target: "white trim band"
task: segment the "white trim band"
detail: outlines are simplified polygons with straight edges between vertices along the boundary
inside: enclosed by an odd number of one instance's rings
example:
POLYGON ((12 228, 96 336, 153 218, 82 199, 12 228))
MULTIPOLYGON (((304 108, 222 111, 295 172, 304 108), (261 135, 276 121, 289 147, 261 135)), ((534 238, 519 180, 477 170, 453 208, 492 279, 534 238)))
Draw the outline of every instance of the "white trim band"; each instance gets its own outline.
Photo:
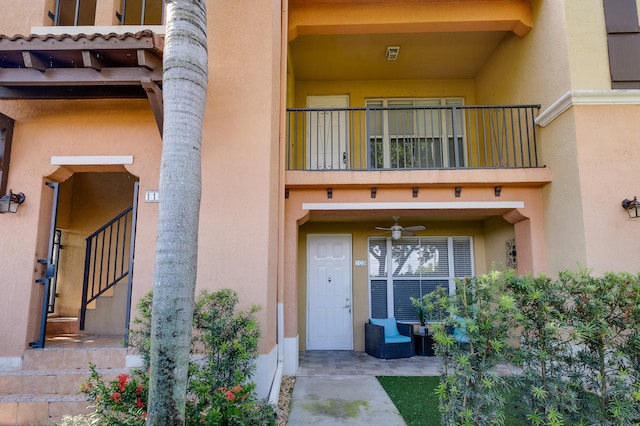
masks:
POLYGON ((563 95, 550 106, 537 116, 535 123, 540 126, 544 127, 574 105, 614 105, 623 104, 627 105, 640 104, 640 90, 570 90, 563 95))
POLYGON ((302 210, 316 211, 320 210, 329 211, 358 210, 431 210, 452 209, 456 210, 469 209, 503 209, 507 208, 511 209, 520 208, 524 208, 524 201, 500 201, 492 202, 472 201, 470 202, 381 202, 377 203, 373 202, 351 203, 302 203, 302 210))
POLYGON ((51 165, 69 166, 72 165, 118 165, 133 164, 134 155, 126 155, 122 156, 51 156, 51 165))

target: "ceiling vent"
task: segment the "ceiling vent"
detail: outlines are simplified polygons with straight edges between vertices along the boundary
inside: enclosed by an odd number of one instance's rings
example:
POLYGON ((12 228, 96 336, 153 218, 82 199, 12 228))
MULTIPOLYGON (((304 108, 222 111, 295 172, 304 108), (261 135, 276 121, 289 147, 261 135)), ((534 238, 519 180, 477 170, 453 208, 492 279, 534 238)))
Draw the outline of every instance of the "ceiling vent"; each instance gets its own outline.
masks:
POLYGON ((387 46, 386 51, 386 56, 387 60, 396 60, 398 56, 400 48, 400 46, 387 46))

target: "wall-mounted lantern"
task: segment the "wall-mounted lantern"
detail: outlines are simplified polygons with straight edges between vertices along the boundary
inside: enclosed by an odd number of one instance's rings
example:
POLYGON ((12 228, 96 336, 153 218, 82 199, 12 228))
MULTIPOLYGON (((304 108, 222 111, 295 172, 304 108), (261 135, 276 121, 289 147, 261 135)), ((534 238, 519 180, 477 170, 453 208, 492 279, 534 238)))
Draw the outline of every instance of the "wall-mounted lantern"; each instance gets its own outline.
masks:
POLYGON ((634 196, 633 200, 626 199, 622 201, 622 206, 627 212, 628 213, 630 218, 636 218, 640 217, 640 202, 636 199, 638 198, 634 196))
POLYGON ((16 213, 19 207, 25 200, 25 196, 22 192, 15 194, 11 189, 8 194, 0 197, 0 213, 16 213))

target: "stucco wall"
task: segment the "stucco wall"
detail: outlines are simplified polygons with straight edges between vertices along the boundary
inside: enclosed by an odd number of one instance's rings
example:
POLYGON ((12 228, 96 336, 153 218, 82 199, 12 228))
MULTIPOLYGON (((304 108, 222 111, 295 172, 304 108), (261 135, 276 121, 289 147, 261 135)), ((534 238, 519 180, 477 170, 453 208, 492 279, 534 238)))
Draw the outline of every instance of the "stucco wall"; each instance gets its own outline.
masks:
MULTIPOLYGON (((280 86, 280 33, 281 11, 279 1, 259 2, 241 0, 232 2, 209 2, 209 23, 210 81, 202 144, 203 188, 201 208, 198 289, 231 287, 237 290, 243 307, 256 304, 262 307, 259 317, 263 332, 260 347, 262 353, 271 353, 276 341, 276 300, 278 213, 278 199, 284 194, 278 183, 279 163, 278 141, 280 86)), ((140 193, 143 201, 146 190, 157 190, 161 142, 148 100, 128 101, 0 101, 0 111, 16 120, 8 187, 26 194, 27 198, 18 215, 5 215, 0 218, 0 233, 13 248, 11 257, 0 256, 0 266, 11 278, 11 282, 0 281, 3 296, 0 307, 3 314, 16 319, 16 326, 4 333, 0 356, 19 356, 38 330, 35 321, 27 334, 27 320, 30 305, 32 318, 41 303, 35 289, 32 297, 25 296, 25 289, 35 288, 32 280, 43 274, 40 269, 34 274, 34 260, 46 256, 36 250, 39 216, 48 210, 39 202, 44 178, 51 175, 69 177, 74 170, 60 169, 50 164, 52 156, 105 155, 132 155, 135 161, 125 169, 140 179, 140 193)), ((158 204, 141 201, 139 212, 133 303, 152 287, 156 220, 158 204)), ((29 34, 31 26, 43 25, 44 4, 35 8, 33 2, 12 1, 16 14, 0 16, 2 32, 29 34)), ((101 171, 77 167, 74 171, 101 171)), ((64 212, 68 223, 73 212, 64 212)), ((190 200, 175 200, 186 204, 190 200)))
POLYGON ((583 212, 585 225, 586 263, 596 273, 602 273, 606 271, 625 271, 633 273, 640 271, 640 258, 634 248, 634 242, 640 240, 640 219, 631 219, 621 206, 622 199, 632 199, 640 194, 640 169, 634 165, 640 163, 640 151, 637 146, 640 129, 640 106, 636 105, 625 106, 610 105, 608 106, 582 106, 573 108, 577 131, 579 167, 585 172, 580 174, 580 183, 582 188, 583 212))
MULTIPOLYGON (((16 321, 10 328, 3 327, 3 344, 0 348, 0 356, 20 355, 28 342, 34 340, 38 332, 38 314, 42 302, 39 298, 40 287, 33 282, 43 274, 42 265, 36 265, 36 259, 47 258, 46 240, 48 236, 49 224, 47 217, 51 209, 49 201, 41 203, 41 198, 52 191, 44 186, 44 180, 67 180, 73 170, 51 165, 52 156, 131 155, 134 163, 128 166, 132 174, 140 178, 142 192, 157 188, 160 139, 155 122, 146 101, 35 101, 21 102, 10 101, 0 103, 0 110, 16 120, 8 185, 15 190, 24 192, 27 198, 17 215, 3 215, 0 219, 0 234, 11 238, 11 256, 0 256, 0 268, 6 271, 12 280, 0 280, 3 296, 0 302, 0 312, 16 321)), ((139 244, 143 247, 153 247, 156 221, 142 219, 139 224, 139 244)), ((143 255, 138 259, 134 279, 142 288, 152 274, 153 264, 143 255)), ((68 225, 79 211, 63 210, 61 220, 68 225)), ((104 166, 76 168, 76 171, 106 171, 104 166)), ((140 216, 146 219, 145 213, 155 206, 142 206, 140 216)), ((61 199, 69 207, 70 198, 64 195, 61 199)), ((124 167, 118 166, 120 171, 125 171, 124 167)))
MULTIPOLYGON (((337 219, 331 223, 309 222, 300 227, 298 239, 298 306, 299 342, 300 350, 306 350, 307 330, 307 235, 312 234, 352 234, 352 287, 353 301, 352 305, 353 325, 353 337, 354 351, 364 351, 364 323, 369 319, 369 293, 368 266, 355 266, 355 260, 369 260, 368 245, 368 237, 374 237, 387 236, 387 233, 375 230, 375 226, 384 226, 390 223, 390 217, 382 217, 364 221, 344 222, 337 219)), ((484 226, 482 221, 468 221, 464 222, 433 222, 425 223, 427 230, 417 233, 421 236, 473 236, 473 245, 475 268, 475 272, 479 274, 487 272, 486 263, 486 250, 484 226)), ((415 218, 406 217, 402 220, 408 224, 418 224, 415 218)))
POLYGON ((474 84, 472 80, 395 80, 387 81, 363 80, 361 81, 328 81, 322 82, 300 81, 296 82, 296 107, 301 108, 306 107, 306 97, 310 95, 327 95, 348 94, 351 107, 364 106, 366 98, 405 98, 428 97, 465 97, 465 103, 470 105, 475 104, 474 84))
POLYGON ((565 0, 568 54, 571 84, 574 89, 611 89, 606 29, 602 1, 565 0))
POLYGON ((494 270, 500 270, 507 267, 505 241, 514 239, 515 235, 513 225, 507 222, 501 217, 494 217, 483 222, 486 259, 483 271, 488 272, 494 270))

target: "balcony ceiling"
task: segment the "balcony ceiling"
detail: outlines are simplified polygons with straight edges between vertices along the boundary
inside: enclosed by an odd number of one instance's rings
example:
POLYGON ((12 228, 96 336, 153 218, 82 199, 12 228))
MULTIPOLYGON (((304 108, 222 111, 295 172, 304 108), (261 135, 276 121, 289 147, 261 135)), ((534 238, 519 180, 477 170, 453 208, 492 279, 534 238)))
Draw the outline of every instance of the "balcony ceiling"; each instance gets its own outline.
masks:
POLYGON ((465 79, 474 78, 505 37, 514 37, 511 31, 483 31, 481 32, 380 34, 356 34, 300 35, 290 43, 296 81, 376 80, 411 79, 465 79), (385 54, 387 46, 400 46, 399 58, 394 61, 387 60, 385 54))

